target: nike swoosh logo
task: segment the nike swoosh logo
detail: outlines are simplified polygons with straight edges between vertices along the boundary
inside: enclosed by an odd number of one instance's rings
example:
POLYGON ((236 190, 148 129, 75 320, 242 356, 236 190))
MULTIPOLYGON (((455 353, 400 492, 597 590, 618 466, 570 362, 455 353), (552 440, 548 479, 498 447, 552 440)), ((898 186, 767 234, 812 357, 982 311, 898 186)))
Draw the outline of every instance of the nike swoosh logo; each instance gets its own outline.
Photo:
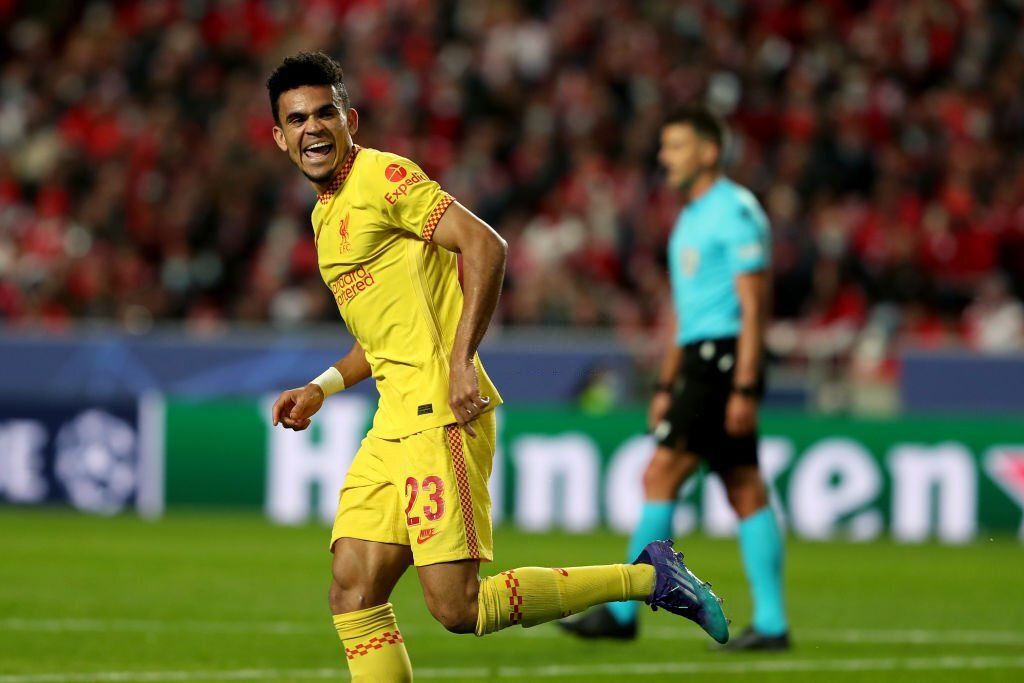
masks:
POLYGON ((436 535, 437 530, 432 528, 430 529, 425 529, 421 530, 417 539, 417 544, 422 544, 430 539, 436 535))

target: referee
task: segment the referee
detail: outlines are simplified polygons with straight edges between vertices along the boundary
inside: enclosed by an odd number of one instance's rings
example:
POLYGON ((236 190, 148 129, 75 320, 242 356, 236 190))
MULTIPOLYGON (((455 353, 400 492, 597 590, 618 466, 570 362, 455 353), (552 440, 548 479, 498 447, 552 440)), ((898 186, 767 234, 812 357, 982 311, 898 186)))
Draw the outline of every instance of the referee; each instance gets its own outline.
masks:
MULTIPOLYGON (((758 403, 764 391, 762 352, 769 281, 770 235, 766 216, 752 193, 724 176, 721 170, 724 128, 716 117, 704 109, 690 109, 670 115, 662 126, 659 156, 670 186, 679 190, 686 201, 669 239, 668 254, 675 316, 674 343, 663 359, 658 385, 650 406, 649 422, 658 446, 643 476, 645 500, 639 524, 630 539, 630 558, 650 540, 670 537, 678 489, 704 462, 722 478, 730 503, 739 518, 739 546, 754 602, 753 624, 723 648, 729 650, 787 650, 790 644, 782 591, 783 543, 758 467, 758 403)), ((636 638, 637 602, 619 602, 593 609, 575 621, 560 622, 565 629, 584 637, 636 638)))

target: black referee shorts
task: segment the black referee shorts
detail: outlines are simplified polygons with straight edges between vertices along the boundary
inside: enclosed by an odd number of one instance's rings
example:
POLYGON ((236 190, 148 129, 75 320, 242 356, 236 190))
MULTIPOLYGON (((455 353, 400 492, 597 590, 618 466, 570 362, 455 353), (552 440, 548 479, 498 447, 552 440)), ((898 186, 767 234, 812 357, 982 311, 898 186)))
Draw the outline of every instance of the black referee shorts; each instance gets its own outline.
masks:
MULTIPOLYGON (((694 453, 704 460, 712 470, 722 473, 741 465, 758 465, 758 431, 739 437, 730 436, 725 429, 726 405, 732 393, 733 373, 736 361, 736 338, 699 341, 685 346, 682 369, 672 394, 671 404, 663 421, 656 426, 654 434, 658 445, 694 453)), ((759 384, 759 394, 763 394, 763 377, 759 384)))

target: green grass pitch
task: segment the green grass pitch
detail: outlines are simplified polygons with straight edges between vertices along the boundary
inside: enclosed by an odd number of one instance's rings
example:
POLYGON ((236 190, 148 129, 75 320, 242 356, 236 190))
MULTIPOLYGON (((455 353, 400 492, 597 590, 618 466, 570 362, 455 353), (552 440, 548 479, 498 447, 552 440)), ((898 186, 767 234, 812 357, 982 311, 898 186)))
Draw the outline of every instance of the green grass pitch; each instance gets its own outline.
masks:
MULTIPOLYGON (((155 524, 128 517, 96 519, 56 510, 24 510, 0 508, 0 683, 287 681, 347 680, 344 660, 326 606, 328 529, 320 527, 276 528, 255 514, 175 513, 155 524)), ((392 598, 418 680, 493 681, 747 680, 752 681, 1024 681, 1024 550, 1016 539, 1001 538, 962 547, 790 542, 788 557, 787 590, 796 648, 786 654, 730 655, 708 651, 709 639, 689 621, 664 613, 643 612, 641 640, 631 643, 577 641, 550 625, 512 629, 484 638, 449 635, 427 614, 414 573, 407 574, 392 598)), ((612 534, 530 535, 503 529, 496 534, 497 560, 484 573, 525 565, 566 566, 620 561, 626 541, 612 534)), ((738 630, 748 622, 749 602, 735 542, 696 536, 677 541, 698 575, 713 582, 738 630)))

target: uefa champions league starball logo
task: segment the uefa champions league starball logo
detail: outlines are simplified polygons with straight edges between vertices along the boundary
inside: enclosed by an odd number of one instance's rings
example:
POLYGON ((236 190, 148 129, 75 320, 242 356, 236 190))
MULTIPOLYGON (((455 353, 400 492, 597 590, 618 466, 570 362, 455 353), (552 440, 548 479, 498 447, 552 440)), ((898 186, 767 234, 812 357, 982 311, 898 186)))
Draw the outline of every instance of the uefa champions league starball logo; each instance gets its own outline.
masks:
POLYGON ((56 437, 56 476, 64 486, 73 505, 79 509, 100 514, 114 514, 122 510, 136 490, 137 439, 134 429, 125 421, 102 411, 91 410, 83 413, 62 427, 56 437))

